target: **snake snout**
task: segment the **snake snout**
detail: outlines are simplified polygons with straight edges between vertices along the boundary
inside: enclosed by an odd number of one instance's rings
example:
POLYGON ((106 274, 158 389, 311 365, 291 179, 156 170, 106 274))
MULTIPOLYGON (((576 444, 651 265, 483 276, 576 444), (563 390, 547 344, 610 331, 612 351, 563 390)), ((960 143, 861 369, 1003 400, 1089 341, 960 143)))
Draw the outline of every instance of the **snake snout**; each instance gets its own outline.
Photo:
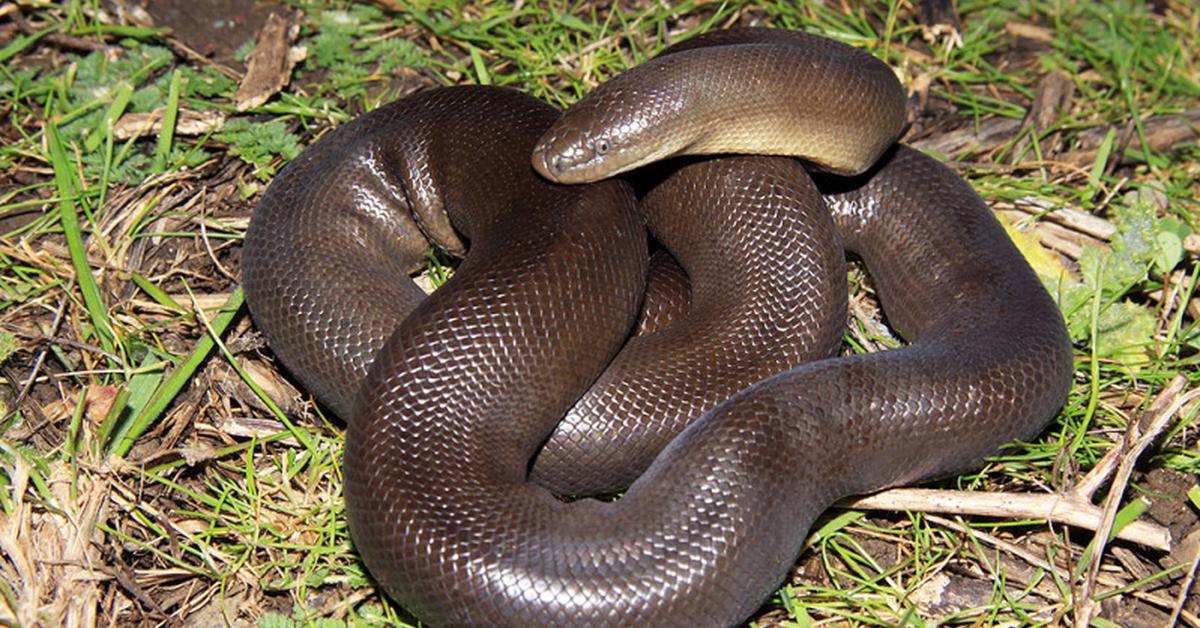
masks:
POLYGON ((533 149, 532 159, 535 170, 546 179, 562 184, 575 184, 591 182, 604 177, 595 175, 596 152, 588 129, 562 125, 561 120, 543 134, 533 149))
POLYGON ((561 183, 560 177, 567 167, 567 161, 561 154, 557 154, 548 148, 540 145, 534 150, 532 157, 532 165, 539 175, 551 181, 561 183))

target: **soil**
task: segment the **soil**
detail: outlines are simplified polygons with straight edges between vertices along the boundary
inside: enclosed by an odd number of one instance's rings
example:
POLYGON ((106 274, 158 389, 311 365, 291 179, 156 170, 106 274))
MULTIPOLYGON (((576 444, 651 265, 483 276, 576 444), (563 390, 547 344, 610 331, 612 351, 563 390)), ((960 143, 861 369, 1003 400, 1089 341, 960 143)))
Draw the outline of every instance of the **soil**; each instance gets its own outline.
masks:
POLYGON ((154 20, 157 26, 170 28, 173 35, 192 49, 215 61, 226 65, 237 66, 234 54, 238 47, 253 40, 269 14, 275 11, 283 13, 289 10, 280 3, 258 0, 144 0, 144 7, 154 20))

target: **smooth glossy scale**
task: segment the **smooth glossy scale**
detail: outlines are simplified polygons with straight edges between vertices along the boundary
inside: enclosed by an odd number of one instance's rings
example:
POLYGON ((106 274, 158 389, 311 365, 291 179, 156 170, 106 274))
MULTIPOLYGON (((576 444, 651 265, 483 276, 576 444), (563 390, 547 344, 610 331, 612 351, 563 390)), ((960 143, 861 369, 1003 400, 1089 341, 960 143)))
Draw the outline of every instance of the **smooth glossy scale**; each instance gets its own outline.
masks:
MULTIPOLYGON (((278 176, 256 211, 245 243, 244 280, 253 314, 279 356, 315 394, 347 418, 346 495, 353 540, 374 577, 405 607, 434 625, 729 625, 750 615, 785 576, 814 517, 841 496, 966 469, 1007 440, 1036 433, 1054 415, 1069 386, 1072 355, 1060 314, 987 207, 962 180, 934 160, 898 146, 860 177, 818 181, 843 244, 867 262, 890 322, 912 343, 903 349, 807 362, 751 385, 709 410, 671 441, 618 502, 562 501, 527 479, 531 461, 559 420, 602 372, 636 320, 647 266, 645 237, 630 189, 620 181, 569 188, 548 184, 532 173, 529 154, 556 114, 528 97, 496 88, 453 88, 416 95, 348 123, 309 149, 278 176), (471 246, 452 281, 420 304, 402 277, 428 234, 453 247, 438 223, 443 212, 471 246)), ((771 204, 793 195, 807 208, 815 197, 785 159, 749 158, 695 165, 696 179, 668 179, 645 206, 697 286, 685 322, 730 295, 722 256, 766 255, 749 244, 778 233, 836 270, 825 245, 807 243, 783 225, 827 230, 829 216, 785 213, 771 204), (731 197, 763 217, 749 222, 705 216, 702 230, 686 218, 693 192, 710 208, 731 197)), ((725 324, 769 348, 772 328, 794 338, 794 251, 771 251, 783 257, 739 278, 775 294, 725 324)), ((816 39, 759 30, 759 37, 821 56, 845 47, 816 39)), ((807 92, 841 91, 854 80, 834 73, 807 92)), ((845 289, 818 282, 815 299, 838 303, 845 289)), ((571 120, 572 128, 613 135, 598 118, 571 120)), ((591 464, 579 479, 543 477, 544 483, 593 482, 598 466, 591 464)), ((613 396, 613 416, 647 392, 613 396)), ((689 364, 666 381, 684 381, 704 368, 689 364)), ((714 358, 742 351, 723 343, 706 350, 714 358)), ((715 44, 746 41, 743 33, 710 36, 715 44)), ((667 68, 656 80, 689 82, 667 68)), ((669 336, 674 322, 645 337, 669 336)))

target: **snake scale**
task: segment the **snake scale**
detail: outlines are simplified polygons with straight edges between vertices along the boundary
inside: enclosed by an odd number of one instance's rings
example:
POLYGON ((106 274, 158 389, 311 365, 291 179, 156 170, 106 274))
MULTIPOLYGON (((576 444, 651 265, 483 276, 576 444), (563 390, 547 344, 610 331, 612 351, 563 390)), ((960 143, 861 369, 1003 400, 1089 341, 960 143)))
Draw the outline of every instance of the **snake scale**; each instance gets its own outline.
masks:
POLYGON ((1056 306, 985 204, 962 179, 935 160, 894 142, 903 124, 904 93, 885 64, 849 46, 801 33, 748 28, 698 36, 602 85, 563 114, 515 90, 458 86, 418 93, 365 114, 322 138, 281 171, 256 208, 244 245, 244 285, 253 316, 277 355, 311 392, 347 421, 345 488, 351 535, 370 572, 393 598, 425 622, 437 625, 731 625, 746 619, 783 580, 815 518, 839 497, 969 469, 1008 440, 1036 435, 1062 404, 1071 380, 1071 347, 1056 306), (845 249, 863 259, 891 324, 909 343, 899 349, 836 357, 846 309, 845 249), (427 299, 407 278, 431 245, 466 256, 451 280, 427 299), (620 500, 562 500, 555 494, 588 494, 627 487, 620 500), (649 258, 646 226, 680 265, 649 258))

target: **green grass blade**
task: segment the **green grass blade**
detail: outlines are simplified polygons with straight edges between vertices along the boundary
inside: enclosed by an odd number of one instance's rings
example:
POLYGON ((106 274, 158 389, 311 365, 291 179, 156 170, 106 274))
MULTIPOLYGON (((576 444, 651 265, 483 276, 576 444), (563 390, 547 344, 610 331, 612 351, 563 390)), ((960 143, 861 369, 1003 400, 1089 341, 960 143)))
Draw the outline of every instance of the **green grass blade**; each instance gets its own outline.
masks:
POLYGON ((111 141, 112 132, 117 120, 121 117, 127 108, 134 91, 129 83, 122 81, 116 88, 112 102, 97 126, 84 142, 84 150, 90 153, 98 149, 103 141, 111 141))
POLYGON ((0 63, 4 63, 30 46, 45 36, 61 30, 63 25, 58 23, 32 34, 24 35, 16 38, 1 50, 0 48, 0 63))
POLYGON ((176 123, 178 114, 182 75, 180 70, 176 69, 172 75, 166 105, 164 109, 163 118, 154 157, 153 172, 160 174, 166 171, 173 141, 176 123))
POLYGON ((78 184, 74 167, 66 158, 66 152, 55 124, 50 121, 46 127, 48 146, 58 191, 60 220, 85 305, 102 348, 109 354, 115 354, 115 334, 109 321, 106 307, 89 264, 76 210, 78 184))
MULTIPOLYGON (((110 449, 111 453, 121 456, 126 455, 134 443, 162 414, 170 403, 184 387, 202 363, 211 353, 216 344, 212 334, 205 334, 198 341, 190 354, 166 379, 153 394, 150 400, 137 414, 131 422, 128 431, 115 440, 110 449)), ((212 333, 219 335, 224 332, 241 308, 244 301, 242 290, 238 288, 229 298, 211 322, 212 333)))
POLYGON ((164 291, 141 275, 136 273, 131 273, 130 278, 138 287, 157 303, 167 308, 180 313, 187 313, 187 309, 172 298, 164 291))

